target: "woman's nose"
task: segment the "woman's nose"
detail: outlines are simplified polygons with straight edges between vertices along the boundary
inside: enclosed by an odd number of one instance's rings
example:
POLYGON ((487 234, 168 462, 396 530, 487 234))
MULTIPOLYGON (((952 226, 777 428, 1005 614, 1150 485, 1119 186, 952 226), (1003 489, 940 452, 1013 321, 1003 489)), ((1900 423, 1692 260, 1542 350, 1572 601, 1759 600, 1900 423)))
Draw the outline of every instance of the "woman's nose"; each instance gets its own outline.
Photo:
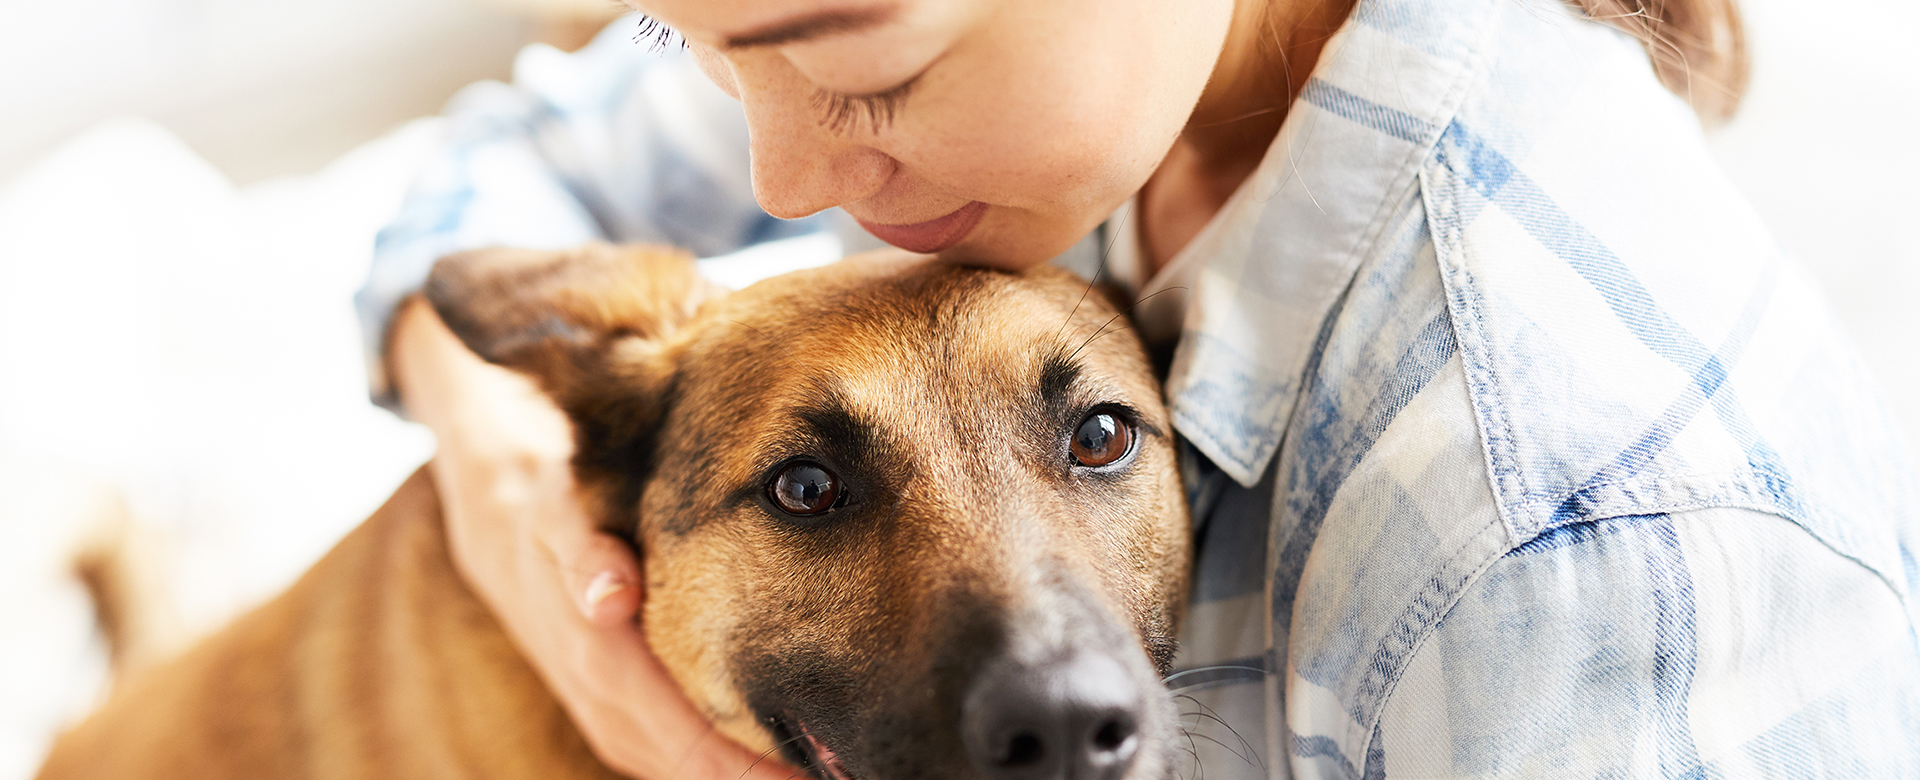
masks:
POLYGON ((860 134, 857 129, 844 134, 824 125, 811 103, 811 92, 797 84, 769 85, 757 95, 743 88, 741 95, 749 125, 752 182, 757 202, 768 214, 785 219, 795 219, 866 198, 881 189, 894 172, 897 164, 890 156, 849 136, 860 134))

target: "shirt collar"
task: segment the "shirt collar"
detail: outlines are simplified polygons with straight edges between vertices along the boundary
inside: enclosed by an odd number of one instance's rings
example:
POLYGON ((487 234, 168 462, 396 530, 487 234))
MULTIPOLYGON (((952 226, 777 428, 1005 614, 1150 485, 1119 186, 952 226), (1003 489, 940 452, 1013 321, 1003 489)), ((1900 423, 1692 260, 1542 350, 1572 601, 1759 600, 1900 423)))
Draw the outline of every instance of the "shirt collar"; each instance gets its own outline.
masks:
POLYGON ((1177 429, 1197 448, 1242 486, 1257 484, 1279 446, 1322 331, 1362 261, 1374 251, 1388 223, 1415 192, 1416 175, 1461 102, 1478 66, 1491 0, 1362 0, 1347 24, 1329 41, 1313 74, 1258 168, 1166 270, 1137 291, 1140 296, 1173 295, 1186 309, 1166 388, 1177 429), (1186 286, 1186 292, 1162 292, 1171 286, 1186 286))

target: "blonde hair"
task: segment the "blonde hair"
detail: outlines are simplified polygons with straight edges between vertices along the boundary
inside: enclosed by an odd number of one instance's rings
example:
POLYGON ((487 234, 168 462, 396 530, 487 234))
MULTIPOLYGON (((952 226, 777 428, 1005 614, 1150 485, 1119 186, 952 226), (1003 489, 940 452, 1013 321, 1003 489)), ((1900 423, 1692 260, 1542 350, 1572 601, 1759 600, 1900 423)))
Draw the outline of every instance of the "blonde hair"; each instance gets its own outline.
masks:
POLYGON ((1742 23, 1735 0, 1566 0, 1595 20, 1613 24, 1642 42, 1662 83, 1670 90, 1688 101, 1704 121, 1715 122, 1729 118, 1736 110, 1748 85, 1749 63, 1742 23))

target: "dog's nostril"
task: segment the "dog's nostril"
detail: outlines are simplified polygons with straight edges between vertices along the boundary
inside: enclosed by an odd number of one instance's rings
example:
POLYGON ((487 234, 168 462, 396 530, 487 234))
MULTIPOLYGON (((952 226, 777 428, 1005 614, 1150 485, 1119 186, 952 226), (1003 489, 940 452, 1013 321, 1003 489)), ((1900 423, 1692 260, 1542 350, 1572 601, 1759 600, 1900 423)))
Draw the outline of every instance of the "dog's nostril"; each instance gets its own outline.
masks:
POLYGON ((1114 780, 1127 774, 1140 750, 1140 725, 1146 711, 1143 685, 1118 660, 1100 652, 1081 652, 1036 665, 1005 661, 992 665, 976 679, 963 706, 962 725, 964 745, 983 776, 992 780, 1114 780))
POLYGON ((1092 744, 1097 751, 1112 753, 1121 750, 1134 733, 1131 722, 1123 718, 1115 717, 1104 721, 1093 735, 1092 744))
POLYGON ((1013 736, 1007 745, 1006 753, 998 763, 1002 766, 1013 768, 1024 767, 1039 763, 1044 757, 1044 746, 1042 741, 1036 734, 1022 732, 1013 736))

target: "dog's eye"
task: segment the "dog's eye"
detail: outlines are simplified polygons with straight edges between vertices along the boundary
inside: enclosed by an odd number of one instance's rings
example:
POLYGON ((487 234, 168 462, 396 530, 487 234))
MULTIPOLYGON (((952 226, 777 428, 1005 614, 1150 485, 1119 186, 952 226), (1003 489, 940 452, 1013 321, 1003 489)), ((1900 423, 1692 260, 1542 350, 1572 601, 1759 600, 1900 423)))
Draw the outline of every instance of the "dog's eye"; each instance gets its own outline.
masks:
POLYGON ((1069 448, 1074 459, 1079 465, 1087 467, 1099 467, 1109 465, 1121 459, 1130 451, 1134 435, 1131 425, 1114 413, 1107 411, 1095 411, 1087 416, 1080 424, 1072 437, 1069 448))
POLYGON ((798 516, 808 516, 822 514, 843 503, 845 494, 836 475, 819 464, 807 461, 798 461, 787 466, 778 473, 768 486, 772 502, 783 511, 798 516))

